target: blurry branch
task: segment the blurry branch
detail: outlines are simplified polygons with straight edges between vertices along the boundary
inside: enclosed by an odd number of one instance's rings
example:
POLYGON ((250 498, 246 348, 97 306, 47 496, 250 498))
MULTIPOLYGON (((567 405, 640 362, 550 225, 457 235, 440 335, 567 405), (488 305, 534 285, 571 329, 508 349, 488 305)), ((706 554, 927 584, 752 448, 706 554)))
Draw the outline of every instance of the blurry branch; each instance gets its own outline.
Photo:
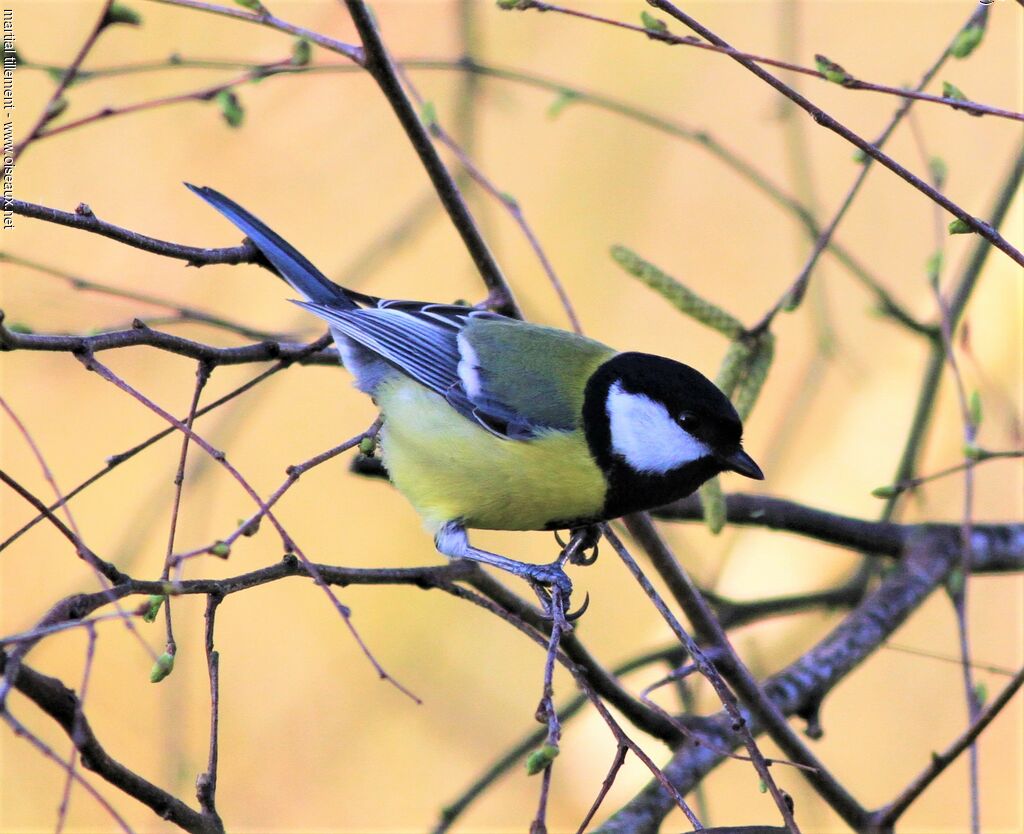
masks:
POLYGON ((260 79, 273 72, 276 67, 291 65, 291 59, 285 59, 279 62, 256 66, 236 78, 213 85, 174 95, 149 99, 133 104, 116 107, 104 107, 97 111, 40 132, 36 138, 42 139, 54 136, 107 118, 141 112, 166 106, 194 101, 203 102, 214 100, 217 95, 245 83, 260 79))
MULTIPOLYGON (((442 126, 435 117, 427 123, 428 133, 450 149, 469 176, 475 182, 492 198, 500 202, 518 226, 538 259, 564 310, 574 332, 582 335, 582 328, 570 298, 534 231, 528 222, 518 201, 508 193, 500 191, 442 126)), ((410 82, 405 82, 422 109, 426 104, 410 82)))
POLYGON ((64 69, 60 78, 49 99, 43 107, 35 123, 20 142, 11 149, 10 155, 5 155, 3 168, 0 172, 0 179, 6 179, 22 152, 33 142, 48 123, 59 115, 66 105, 62 94, 75 80, 84 61, 95 45, 100 35, 111 22, 108 16, 114 0, 103 0, 99 17, 91 32, 87 35, 71 63, 64 69))
MULTIPOLYGON (((686 46, 719 53, 756 64, 771 66, 834 83, 851 90, 863 90, 944 105, 954 110, 961 110, 974 115, 991 115, 1024 122, 1024 113, 1017 112, 951 96, 939 96, 858 79, 837 65, 824 59, 818 63, 826 69, 814 69, 791 62, 745 52, 709 37, 710 44, 693 36, 677 36, 668 31, 663 22, 652 18, 647 25, 641 26, 537 0, 498 0, 499 7, 511 10, 536 10, 540 12, 555 12, 642 34, 652 40, 675 46, 686 46)), ((672 14, 672 12, 653 0, 648 0, 649 4, 672 14)))
MULTIPOLYGON (((444 70, 462 70, 470 77, 480 75, 514 82, 555 92, 563 102, 580 102, 631 119, 665 133, 698 144, 799 220, 812 239, 819 239, 822 231, 810 211, 759 171, 704 130, 692 129, 624 102, 525 72, 500 68, 480 63, 470 56, 456 61, 433 59, 408 59, 400 65, 407 69, 444 70)), ((879 312, 926 336, 934 335, 934 327, 918 322, 849 251, 826 234, 820 247, 829 249, 845 268, 876 296, 879 312)), ((244 78, 254 77, 265 78, 325 71, 346 73, 360 71, 361 67, 350 64, 334 64, 295 66, 286 61, 255 65, 238 62, 214 62, 202 60, 175 59, 155 66, 166 68, 193 66, 247 68, 244 78)), ((218 85, 169 97, 158 98, 122 107, 108 106, 73 123, 77 128, 108 118, 189 101, 203 101, 214 91, 232 89, 240 84, 238 78, 218 85)), ((526 233, 532 247, 539 251, 539 245, 527 227, 517 203, 483 180, 487 189, 503 203, 526 233)), ((259 254, 249 251, 238 262, 259 262, 259 254)), ((565 306, 567 301, 556 278, 554 284, 565 306)), ((101 229, 79 224, 67 224, 102 233, 101 229)), ((553 272, 542 258, 542 265, 551 277, 553 272)), ((479 181, 484 178, 473 166, 472 171, 479 181)), ((111 68, 102 72, 113 74, 118 68, 111 68)), ((463 158, 468 170, 473 163, 463 158)), ((54 211, 40 206, 37 211, 54 211)), ((39 138, 54 135, 52 130, 39 138)), ((236 262, 228 257, 222 262, 236 262)))
MULTIPOLYGON (((816 123, 832 131, 860 149, 865 154, 874 159, 957 218, 1017 263, 1024 266, 1024 255, 1004 239, 991 224, 974 217, 930 185, 808 100, 792 88, 748 59, 737 56, 731 56, 742 65, 807 112, 816 123)), ((716 34, 667 0, 650 0, 651 4, 669 14, 712 42, 725 47, 730 46, 716 34)), ((984 20, 987 13, 987 6, 981 4, 968 23, 984 20)))
MULTIPOLYGON (((949 542, 958 541, 961 528, 960 523, 936 523, 902 524, 889 521, 871 521, 844 516, 783 499, 759 495, 731 494, 726 496, 727 519, 731 524, 764 528, 807 536, 829 544, 886 556, 905 558, 911 546, 924 531, 947 538, 949 542)), ((979 524, 974 527, 972 571, 984 573, 1024 570, 1024 524, 979 524)), ((657 509, 651 514, 660 519, 694 521, 702 520, 700 503, 695 495, 657 509)))
MULTIPOLYGON (((918 458, 928 430, 942 377, 942 372, 945 362, 945 349, 940 334, 936 334, 932 343, 909 432, 893 478, 893 483, 901 483, 915 476, 918 458)), ((948 325, 952 331, 956 330, 992 248, 985 239, 977 241, 951 292, 948 307, 948 325)), ((1011 162, 989 212, 993 225, 998 228, 1002 225, 1024 177, 1024 149, 1021 149, 1011 162)), ((895 510, 899 495, 887 498, 883 518, 891 518, 895 510)))
POLYGON ((342 55, 357 64, 362 64, 364 59, 362 50, 356 46, 342 42, 306 28, 292 24, 273 15, 257 2, 253 4, 259 7, 259 12, 248 12, 238 8, 223 6, 198 0, 149 0, 152 2, 205 12, 249 22, 281 31, 307 40, 325 49, 342 55))
POLYGON ((361 0, 344 0, 362 41, 364 54, 362 64, 376 82, 393 110, 423 166, 491 295, 489 306, 498 311, 518 318, 523 318, 513 293, 472 217, 454 180, 444 165, 428 133, 403 89, 394 65, 369 10, 361 0))
MULTIPOLYGON (((970 229, 990 242, 1018 264, 1024 266, 1024 255, 1006 241, 990 224, 971 215, 951 200, 864 139, 763 68, 755 61, 738 52, 716 34, 667 0, 649 0, 650 4, 675 18, 727 53, 731 57, 807 112, 816 123, 834 132, 886 167, 914 188, 924 194, 966 225, 970 229)), ((526 0, 521 4, 509 1, 508 8, 535 8, 545 11, 563 11, 562 7, 526 0)), ((987 6, 983 5, 974 13, 968 24, 983 20, 987 13, 987 6)), ((586 15, 578 15, 601 23, 619 25, 616 21, 586 15)), ((626 26, 650 37, 651 30, 641 27, 626 26)))
MULTIPOLYGON (((979 397, 976 414, 972 407, 953 344, 953 324, 948 303, 942 292, 940 283, 946 236, 940 212, 934 210, 935 249, 927 267, 928 283, 933 294, 940 317, 941 339, 949 372, 959 404, 963 435, 963 478, 961 536, 962 548, 958 578, 951 579, 947 588, 956 618, 961 661, 961 674, 969 724, 977 722, 982 707, 975 683, 973 670, 968 617, 968 594, 970 585, 973 537, 975 481, 975 469, 981 458, 975 454, 977 435, 981 420, 981 406, 979 397)), ((973 743, 968 746, 968 778, 971 833, 981 833, 980 790, 980 760, 977 745, 973 743)), ((912 135, 927 165, 928 156, 924 138, 915 128, 912 135)), ((929 165, 930 174, 937 185, 941 182, 942 174, 929 165)))
POLYGON ((1003 459, 1015 459, 1024 457, 1024 450, 1012 450, 992 451, 968 444, 965 449, 968 454, 966 459, 962 462, 930 474, 907 479, 903 481, 876 489, 873 493, 881 497, 890 497, 908 490, 914 489, 924 484, 964 471, 969 467, 973 467, 982 462, 1003 459))
POLYGON ((180 322, 191 322, 206 325, 252 339, 281 341, 282 334, 258 330, 242 323, 225 319, 194 307, 183 305, 176 301, 101 283, 60 270, 35 261, 0 251, 0 263, 10 263, 60 280, 75 290, 97 293, 133 302, 160 307, 171 311, 175 315, 169 318, 167 323, 180 322))
MULTIPOLYGON (((214 13, 252 22, 305 38, 311 42, 344 55, 350 60, 366 69, 376 82, 395 113, 411 144, 418 155, 435 189, 491 294, 490 305, 501 312, 521 318, 513 293, 474 222, 455 182, 445 167, 402 86, 370 12, 360 0, 345 0, 363 44, 362 48, 351 46, 288 23, 271 15, 262 5, 255 14, 194 0, 154 0, 162 3, 214 13)), ((206 95, 214 95, 221 88, 207 90, 206 95)), ((19 213, 28 213, 13 206, 7 206, 19 213)), ((156 250, 159 254, 182 255, 156 250)), ((152 245, 162 242, 144 239, 152 245)))

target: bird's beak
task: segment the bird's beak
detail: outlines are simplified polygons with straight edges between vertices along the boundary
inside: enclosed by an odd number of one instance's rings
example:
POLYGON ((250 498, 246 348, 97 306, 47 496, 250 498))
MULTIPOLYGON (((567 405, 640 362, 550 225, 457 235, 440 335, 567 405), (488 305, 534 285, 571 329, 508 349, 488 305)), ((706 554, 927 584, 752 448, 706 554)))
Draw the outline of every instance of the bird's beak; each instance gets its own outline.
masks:
POLYGON ((746 452, 738 448, 735 452, 721 459, 729 471, 735 472, 749 478, 757 480, 764 480, 764 474, 757 464, 746 452))

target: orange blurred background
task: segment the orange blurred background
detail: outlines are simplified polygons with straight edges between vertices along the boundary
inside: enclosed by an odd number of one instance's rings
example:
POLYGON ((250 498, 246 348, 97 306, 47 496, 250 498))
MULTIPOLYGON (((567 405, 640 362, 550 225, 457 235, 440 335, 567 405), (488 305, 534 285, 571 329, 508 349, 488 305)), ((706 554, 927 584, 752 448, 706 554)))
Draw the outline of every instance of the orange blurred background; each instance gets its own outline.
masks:
MULTIPOLYGON (((425 702, 420 707, 379 679, 319 590, 295 579, 228 597, 217 614, 222 686, 219 809, 231 831, 420 831, 507 747, 532 728, 545 656, 516 630, 441 593, 385 587, 338 589, 362 635, 385 668, 425 702)), ((205 247, 236 245, 239 233, 182 187, 182 180, 217 187, 265 219, 329 275, 380 296, 479 301, 485 292, 451 224, 437 207, 401 241, 387 238, 397 222, 430 197, 430 183, 377 87, 361 72, 318 72, 242 85, 243 125, 230 129, 213 103, 191 102, 97 122, 30 146, 15 168, 16 197, 67 211, 85 201, 100 218, 161 239, 205 247)), ((495 185, 517 199, 574 302, 587 334, 616 346, 671 355, 714 375, 726 342, 627 277, 607 256, 610 244, 625 244, 752 324, 796 276, 812 246, 795 219, 701 147, 577 101, 552 118, 553 93, 498 79, 477 80, 467 133, 461 72, 409 70, 413 82, 495 185)), ((873 296, 826 254, 800 311, 778 320, 776 362, 747 430, 746 446, 767 471, 763 492, 859 517, 876 518, 882 506, 869 492, 890 481, 909 426, 928 345, 872 312, 873 296)), ((780 106, 781 97, 729 58, 554 14, 502 12, 491 3, 468 4, 473 57, 613 97, 711 135, 829 219, 860 168, 848 143, 780 106)), ((825 700, 820 756, 866 806, 884 804, 966 724, 958 665, 882 648, 825 700)), ((208 710, 201 599, 174 599, 177 668, 159 687, 147 681, 151 658, 115 623, 101 626, 85 711, 113 757, 193 804, 195 776, 205 768, 208 710)), ((821 52, 864 80, 913 84, 971 13, 972 3, 690 3, 689 11, 737 47, 810 65, 821 52)), ((115 287, 161 296, 260 328, 316 337, 320 324, 285 302, 290 292, 258 267, 193 268, 83 232, 20 217, 0 238, 4 252, 115 287)), ((285 470, 367 427, 375 411, 338 368, 291 368, 196 424, 265 497, 282 482, 285 470)), ((63 353, 15 352, 0 359, 3 395, 28 427, 64 490, 163 426, 160 420, 63 353)), ((305 554, 320 562, 366 567, 428 565, 440 561, 410 506, 385 483, 349 474, 345 457, 308 472, 276 509, 305 554)), ((789 535, 729 528, 717 539, 696 524, 663 527, 688 570, 719 593, 746 599, 824 588, 852 571, 854 555, 789 535)), ((76 499, 71 507, 88 545, 137 577, 157 577, 163 563, 179 440, 159 443, 76 499)), ((993 252, 966 315, 971 339, 960 357, 969 389, 979 389, 986 409, 980 444, 995 450, 1021 447, 1021 270, 993 252)), ((837 236, 915 316, 936 318, 923 264, 936 247, 933 204, 885 170, 875 169, 837 236)), ((165 60, 169 55, 259 63, 287 58, 294 39, 278 32, 192 10, 130 0, 144 24, 107 30, 86 63, 86 69, 165 60)), ((1019 123, 919 103, 911 112, 928 154, 946 160, 949 198, 984 218, 1021 143, 1019 123)), ((60 535, 43 523, 0 555, 0 633, 29 629, 59 597, 97 587, 60 535)), ((116 328, 165 309, 71 288, 31 268, 2 264, 6 319, 44 333, 116 328)), ((667 630, 611 553, 573 579, 593 600, 578 633, 608 667, 670 640, 667 630)), ((1022 109, 1020 6, 998 0, 979 51, 939 73, 976 101, 1022 109)), ((568 723, 553 778, 550 830, 573 831, 600 787, 616 744, 592 711, 568 723)), ((4 728, 0 735, 0 830, 52 830, 64 774, 4 728)), ((981 738, 981 798, 985 831, 1023 830, 1020 696, 981 738)), ((175 550, 189 550, 226 536, 254 508, 236 482, 192 449, 175 550)), ((565 326, 565 315, 526 240, 499 204, 470 187, 470 203, 530 319, 565 326)), ((1014 669, 1022 665, 1022 579, 1003 576, 972 579, 970 627, 976 661, 1014 669)), ((394 56, 458 59, 466 11, 453 2, 376 2, 373 7, 394 56)), ((28 62, 67 65, 97 16, 99 2, 13 2, 18 50, 28 62)), ((100 78, 72 87, 65 120, 230 79, 238 70, 173 69, 100 78)), ((733 637, 759 677, 785 666, 840 621, 843 612, 821 612, 760 622, 733 637)), ((147 347, 99 357, 164 408, 184 415, 194 387, 194 362, 147 347)), ((749 764, 731 761, 707 779, 708 824, 749 824, 778 818, 749 764)), ((540 784, 516 766, 463 817, 458 831, 526 831, 540 784)), ((803 78, 798 85, 816 103, 870 140, 877 137, 899 100, 803 78)), ((967 773, 961 759, 910 809, 901 831, 962 831, 967 827, 967 773)), ((995 461, 977 470, 976 519, 1021 520, 1020 461, 995 461)), ((956 658, 956 625, 946 595, 937 594, 894 636, 893 643, 956 658)), ((963 431, 952 385, 946 380, 920 466, 929 473, 960 461, 963 431)), ((257 537, 239 540, 229 559, 189 562, 186 577, 236 575, 277 561, 282 547, 267 523, 257 537)), ((340 3, 275 1, 268 6, 279 17, 350 43, 358 39, 340 3)), ((87 637, 76 631, 47 639, 28 656, 34 667, 78 688, 87 637)), ((958 520, 963 480, 953 476, 904 499, 902 520, 958 520)), ((807 833, 846 830, 792 769, 774 769, 807 833)), ((39 496, 51 495, 23 438, 2 419, 2 466, 39 496)), ((25 67, 16 74, 15 134, 28 129, 53 88, 45 72, 25 67)), ((548 534, 475 533, 474 542, 524 560, 549 561, 554 544, 548 534)), ((112 830, 112 820, 79 789, 73 794, 68 831, 112 830)), ((64 755, 68 740, 19 695, 10 702, 15 715, 64 755)), ((138 831, 171 830, 147 809, 92 779, 138 831)), ((630 758, 598 818, 622 804, 651 777, 630 758)), ((908 122, 901 125, 886 150, 916 173, 927 172, 908 122)), ((210 402, 263 368, 218 367, 203 398, 210 402)), ((957 276, 976 239, 969 235, 944 239, 947 287, 957 276)), ((6 537, 34 513, 4 491, 0 535, 6 537)), ((576 7, 636 23, 643 3, 601 2, 576 7)), ((197 324, 174 332, 220 345, 246 342, 197 324)), ((1024 221, 1019 194, 1002 230, 1020 248, 1024 221)), ((157 653, 164 644, 161 624, 141 627, 157 653)), ((628 680, 637 690, 663 672, 653 668, 628 680)), ((661 743, 640 737, 657 762, 668 757, 661 743)), ((344 58, 314 49, 315 63, 344 64, 344 58)), ((993 695, 1006 677, 978 671, 993 695)), ((572 681, 560 671, 556 691, 567 698, 572 681)), ((727 476, 727 491, 752 485, 727 476)))

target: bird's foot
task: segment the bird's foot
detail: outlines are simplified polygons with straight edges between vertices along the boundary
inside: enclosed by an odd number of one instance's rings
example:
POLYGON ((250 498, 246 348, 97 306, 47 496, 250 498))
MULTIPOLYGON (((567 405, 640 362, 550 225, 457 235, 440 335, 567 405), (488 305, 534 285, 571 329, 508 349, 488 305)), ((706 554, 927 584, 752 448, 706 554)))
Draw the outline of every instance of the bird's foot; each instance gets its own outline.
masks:
POLYGON ((579 612, 569 613, 568 608, 572 590, 572 583, 565 571, 561 559, 549 564, 527 566, 527 570, 522 575, 530 584, 536 595, 547 618, 567 623, 578 617, 586 609, 590 597, 579 612))

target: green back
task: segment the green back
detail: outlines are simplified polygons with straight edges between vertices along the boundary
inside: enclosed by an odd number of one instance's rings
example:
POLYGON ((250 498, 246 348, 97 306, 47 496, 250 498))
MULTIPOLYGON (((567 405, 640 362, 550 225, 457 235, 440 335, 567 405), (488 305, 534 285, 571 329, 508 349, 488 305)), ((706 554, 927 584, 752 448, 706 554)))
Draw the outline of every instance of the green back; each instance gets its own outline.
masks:
POLYGON ((487 395, 509 406, 529 421, 567 430, 579 428, 581 422, 585 383, 598 367, 617 353, 599 342, 558 329, 533 324, 480 318, 471 320, 461 333, 476 353, 479 364, 485 370, 481 372, 483 386, 487 395))

